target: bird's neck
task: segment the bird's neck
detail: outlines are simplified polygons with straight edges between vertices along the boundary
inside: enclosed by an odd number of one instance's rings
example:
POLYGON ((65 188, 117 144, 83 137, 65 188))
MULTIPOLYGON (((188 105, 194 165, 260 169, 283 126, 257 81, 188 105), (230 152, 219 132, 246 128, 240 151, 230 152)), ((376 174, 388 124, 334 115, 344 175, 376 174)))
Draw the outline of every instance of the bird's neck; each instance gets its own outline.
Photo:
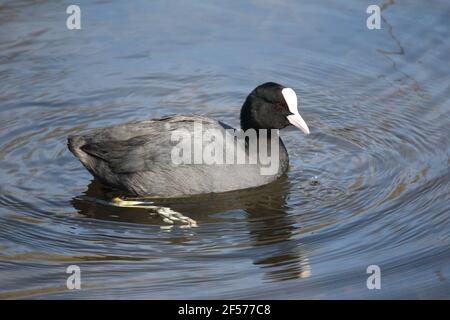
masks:
POLYGON ((240 122, 241 128, 243 131, 247 131, 249 129, 254 129, 257 131, 259 129, 254 119, 253 109, 252 104, 252 99, 251 95, 249 95, 242 106, 240 114, 240 122))

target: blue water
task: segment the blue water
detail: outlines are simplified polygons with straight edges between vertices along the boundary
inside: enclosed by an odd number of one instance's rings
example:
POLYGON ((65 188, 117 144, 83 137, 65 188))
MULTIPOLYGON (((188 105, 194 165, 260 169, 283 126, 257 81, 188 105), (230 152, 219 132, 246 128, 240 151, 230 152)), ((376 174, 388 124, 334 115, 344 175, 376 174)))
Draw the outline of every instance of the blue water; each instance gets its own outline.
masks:
POLYGON ((408 1, 376 2, 382 9, 381 30, 369 30, 366 25, 368 1, 263 1, 80 1, 82 30, 66 29, 68 1, 5 1, 0 6, 0 298, 425 298, 450 298, 449 191, 450 183, 450 117, 449 36, 450 6, 446 1, 408 1), (240 106, 248 93, 258 84, 271 80, 293 88, 299 95, 299 110, 311 129, 309 137, 289 128, 281 132, 292 162, 287 176, 274 184, 254 190, 160 202, 198 221, 198 228, 165 228, 161 217, 148 210, 116 208, 82 200, 81 195, 108 200, 108 193, 96 182, 66 148, 66 137, 85 129, 178 113, 202 113, 237 127, 240 106), (81 290, 66 289, 66 267, 77 264, 81 270, 81 290), (366 285, 368 265, 378 265, 381 270, 381 290, 369 290, 366 285))

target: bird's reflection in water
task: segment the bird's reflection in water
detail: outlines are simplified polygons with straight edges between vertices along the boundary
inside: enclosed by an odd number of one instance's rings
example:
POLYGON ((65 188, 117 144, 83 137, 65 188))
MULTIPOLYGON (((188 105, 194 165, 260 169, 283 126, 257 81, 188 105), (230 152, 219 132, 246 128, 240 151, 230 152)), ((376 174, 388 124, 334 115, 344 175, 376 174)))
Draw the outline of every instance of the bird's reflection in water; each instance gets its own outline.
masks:
MULTIPOLYGON (((297 227, 298 220, 288 214, 286 201, 290 187, 288 179, 284 177, 268 185, 258 188, 220 194, 199 195, 181 199, 153 199, 156 205, 165 206, 177 211, 196 220, 200 227, 205 226, 212 222, 222 221, 225 214, 221 214, 221 219, 217 219, 216 214, 231 211, 242 210, 246 213, 245 226, 250 236, 250 240, 248 256, 252 259, 254 264, 264 269, 266 281, 276 281, 305 278, 310 276, 311 272, 306 250, 299 240, 294 237, 297 227)), ((160 217, 146 209, 112 207, 85 200, 76 196, 71 203, 80 214, 91 218, 132 223, 159 225, 164 225, 160 217)), ((94 179, 83 194, 88 197, 104 200, 109 200, 120 194, 115 191, 107 189, 94 179)), ((189 243, 192 238, 178 234, 170 241, 175 244, 189 243)))
POLYGON ((267 269, 266 280, 275 281, 309 277, 311 273, 311 269, 308 260, 306 252, 300 242, 292 236, 297 228, 295 219, 287 214, 287 208, 286 199, 289 189, 289 183, 286 178, 280 181, 277 181, 276 186, 268 186, 273 190, 270 192, 262 192, 253 204, 244 209, 248 214, 248 224, 256 255, 253 263, 267 269))

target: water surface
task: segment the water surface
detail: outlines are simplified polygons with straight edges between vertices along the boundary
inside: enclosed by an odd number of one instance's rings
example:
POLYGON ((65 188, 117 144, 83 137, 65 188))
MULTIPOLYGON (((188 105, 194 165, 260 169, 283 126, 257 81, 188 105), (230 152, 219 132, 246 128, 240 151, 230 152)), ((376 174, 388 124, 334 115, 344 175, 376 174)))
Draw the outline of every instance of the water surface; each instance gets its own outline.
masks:
POLYGON ((382 3, 382 30, 368 30, 366 24, 368 1, 263 1, 132 1, 80 1, 83 30, 71 31, 65 27, 67 1, 3 1, 0 8, 0 298, 450 298, 449 188, 450 184, 450 118, 449 35, 450 7, 447 1, 397 1, 382 3), (66 137, 85 129, 178 113, 203 113, 237 127, 239 110, 247 94, 258 84, 271 80, 294 88, 300 97, 300 111, 311 131, 309 137, 292 128, 281 133, 292 163, 287 176, 268 186, 251 190, 160 202, 196 220, 199 227, 163 229, 162 218, 147 210, 115 208, 79 199, 83 194, 105 200, 109 196, 66 148, 66 137), (66 266, 77 264, 82 270, 82 290, 69 291, 66 287, 66 266), (367 290, 367 266, 380 265, 382 276, 382 290, 367 290))

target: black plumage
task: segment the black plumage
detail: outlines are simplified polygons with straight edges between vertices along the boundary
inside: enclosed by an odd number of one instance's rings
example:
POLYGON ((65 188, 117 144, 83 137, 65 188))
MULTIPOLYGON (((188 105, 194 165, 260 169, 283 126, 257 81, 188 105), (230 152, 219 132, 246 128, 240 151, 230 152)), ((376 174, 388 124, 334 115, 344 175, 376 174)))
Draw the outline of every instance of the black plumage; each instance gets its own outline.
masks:
MULTIPOLYGON (((177 115, 158 119, 141 121, 91 130, 82 135, 70 136, 68 140, 68 148, 101 183, 122 190, 126 195, 164 197, 175 197, 214 192, 223 192, 259 186, 275 180, 285 173, 288 167, 288 155, 283 143, 279 139, 279 168, 273 175, 262 175, 260 162, 253 164, 174 164, 171 158, 171 153, 176 143, 172 138, 173 131, 183 130, 192 133, 194 123, 202 123, 203 130, 214 129, 225 135, 225 129, 232 128, 209 117, 197 115, 177 115)), ((246 99, 241 112, 241 126, 245 129, 280 129, 290 124, 285 117, 291 114, 281 93, 282 86, 272 83, 267 83, 255 89, 246 99)), ((192 149, 196 143, 206 147, 206 142, 192 134, 192 149)), ((232 147, 228 145, 223 147, 224 154, 232 147)), ((246 153, 253 152, 248 147, 246 153)))

